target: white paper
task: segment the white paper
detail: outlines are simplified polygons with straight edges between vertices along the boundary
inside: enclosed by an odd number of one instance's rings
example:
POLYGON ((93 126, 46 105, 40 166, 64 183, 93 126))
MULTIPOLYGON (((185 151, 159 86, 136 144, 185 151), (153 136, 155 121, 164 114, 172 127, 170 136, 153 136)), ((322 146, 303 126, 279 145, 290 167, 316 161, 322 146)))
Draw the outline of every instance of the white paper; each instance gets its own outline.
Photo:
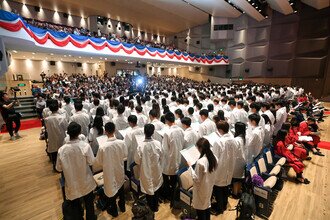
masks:
POLYGON ((220 139, 220 136, 214 132, 206 136, 203 137, 206 138, 209 142, 212 147, 213 147, 216 142, 220 139))
POLYGON ((101 146, 105 144, 105 143, 108 139, 109 138, 105 135, 103 135, 101 136, 96 138, 97 141, 100 147, 101 146))
POLYGON ((200 156, 200 152, 198 150, 196 146, 193 146, 189 147, 180 151, 181 155, 182 155, 189 165, 192 165, 196 163, 200 156))
POLYGON ((310 136, 300 136, 299 135, 298 140, 302 142, 306 142, 313 141, 313 138, 310 136))

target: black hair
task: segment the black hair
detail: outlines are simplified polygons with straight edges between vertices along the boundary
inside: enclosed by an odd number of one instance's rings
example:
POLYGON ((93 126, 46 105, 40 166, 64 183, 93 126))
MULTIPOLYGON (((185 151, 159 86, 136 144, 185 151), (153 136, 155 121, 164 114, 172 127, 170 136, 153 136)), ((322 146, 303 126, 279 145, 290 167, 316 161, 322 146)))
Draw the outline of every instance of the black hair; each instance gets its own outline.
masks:
POLYGON ((125 106, 123 104, 119 104, 117 108, 117 112, 119 116, 120 115, 124 113, 125 111, 125 106))
POLYGON ((193 107, 189 107, 188 109, 188 113, 189 115, 193 115, 194 111, 194 108, 193 107))
POLYGON ((65 96, 64 98, 64 102, 67 104, 69 104, 71 100, 69 96, 65 96))
POLYGON ((78 123, 74 122, 71 122, 68 127, 67 130, 68 135, 69 135, 71 140, 78 138, 79 134, 80 136, 81 131, 81 127, 78 123))
POLYGON ((188 117, 184 117, 182 118, 181 119, 181 123, 189 127, 191 126, 191 119, 188 117))
POLYGON ((249 120, 254 121, 255 121, 258 126, 259 123, 261 118, 259 114, 254 113, 248 116, 248 118, 249 120))
POLYGON ((98 130, 98 135, 102 135, 104 130, 103 127, 103 121, 102 116, 100 116, 96 115, 93 122, 93 126, 91 127, 96 128, 97 132, 98 130))
POLYGON ((244 123, 240 122, 236 122, 235 125, 235 132, 234 137, 238 137, 238 136, 243 138, 244 145, 246 142, 246 125, 244 123))
POLYGON ((177 114, 181 120, 184 116, 181 109, 176 109, 175 112, 175 114, 177 114))
POLYGON ((158 118, 158 114, 156 109, 152 109, 149 111, 149 115, 153 117, 154 118, 158 118))
POLYGON ((58 111, 59 107, 59 105, 58 101, 53 99, 50 104, 49 106, 49 110, 53 113, 57 111, 58 111))
POLYGON ((213 104, 208 104, 207 107, 208 111, 211 112, 215 109, 214 108, 213 104))
POLYGON ((225 121, 219 121, 216 125, 216 126, 218 130, 222 130, 224 133, 228 133, 229 131, 229 124, 225 121))
POLYGON ((169 112, 165 114, 165 121, 170 121, 168 122, 174 123, 175 121, 175 117, 173 113, 171 112, 169 112))
POLYGON ((261 108, 260 104, 255 102, 251 103, 250 106, 251 110, 252 108, 256 109, 257 112, 259 112, 261 108))
POLYGON ((138 120, 136 115, 130 115, 128 118, 128 122, 134 124, 132 125, 136 125, 137 124, 137 120, 138 120))
POLYGON ((288 132, 286 130, 280 129, 282 130, 279 130, 277 134, 275 140, 276 138, 276 143, 275 141, 276 145, 279 141, 283 141, 284 142, 288 132))
POLYGON ((144 131, 146 139, 147 138, 151 138, 154 133, 155 127, 153 124, 146 124, 144 127, 144 131))
POLYGON ((237 104, 237 106, 241 106, 242 109, 244 106, 244 102, 242 101, 238 101, 237 104))
POLYGON ((202 109, 201 111, 200 109, 199 115, 201 115, 202 117, 202 115, 206 117, 208 117, 208 110, 206 109, 202 109))
POLYGON ((100 102, 101 101, 97 98, 94 98, 93 102, 94 106, 99 106, 100 102))
POLYGON ((135 107, 136 112, 141 113, 143 111, 143 107, 139 105, 135 107))
POLYGON ((216 169, 217 165, 217 160, 212 151, 211 148, 210 144, 208 140, 204 138, 200 138, 197 142, 196 145, 199 150, 200 148, 201 153, 200 158, 202 158, 205 154, 209 164, 208 170, 211 174, 216 169))
POLYGON ((268 116, 269 115, 264 114, 260 115, 264 118, 265 124, 269 124, 268 123, 271 125, 272 124, 268 116))
POLYGON ((74 106, 76 111, 81 111, 83 109, 83 105, 81 101, 79 100, 78 100, 74 102, 74 106))
POLYGON ((230 100, 228 103, 229 107, 231 105, 236 106, 236 101, 234 100, 230 100))
POLYGON ((111 134, 113 134, 115 131, 115 124, 112 122, 107 122, 105 125, 105 131, 111 134))
POLYGON ((220 120, 225 121, 224 112, 223 110, 219 110, 217 113, 218 117, 219 115, 220 120))
POLYGON ((96 116, 100 116, 103 117, 105 115, 104 110, 102 107, 98 107, 96 110, 96 116))

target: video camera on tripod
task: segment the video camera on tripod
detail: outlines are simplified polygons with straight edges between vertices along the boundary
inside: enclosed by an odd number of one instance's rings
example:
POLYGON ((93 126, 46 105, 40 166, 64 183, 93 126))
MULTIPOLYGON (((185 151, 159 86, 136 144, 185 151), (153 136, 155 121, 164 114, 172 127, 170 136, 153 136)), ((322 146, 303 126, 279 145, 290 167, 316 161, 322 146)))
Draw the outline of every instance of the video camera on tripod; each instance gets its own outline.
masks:
POLYGON ((14 93, 14 99, 17 100, 17 92, 18 92, 22 90, 18 87, 11 87, 11 89, 14 93))

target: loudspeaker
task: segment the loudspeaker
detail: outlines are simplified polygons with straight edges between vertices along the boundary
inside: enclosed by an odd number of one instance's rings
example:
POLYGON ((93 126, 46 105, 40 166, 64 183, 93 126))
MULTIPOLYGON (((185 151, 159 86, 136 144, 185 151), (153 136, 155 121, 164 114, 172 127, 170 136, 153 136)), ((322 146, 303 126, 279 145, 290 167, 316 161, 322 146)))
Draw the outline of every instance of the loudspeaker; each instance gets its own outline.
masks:
POLYGON ((4 60, 3 59, 3 54, 1 50, 0 52, 0 61, 4 60))
POLYGON ((125 24, 124 27, 125 32, 126 31, 130 31, 130 27, 129 24, 125 24))
POLYGON ((141 65, 143 69, 144 68, 146 67, 146 64, 143 64, 141 65))
POLYGON ((200 44, 200 41, 196 41, 196 44, 200 44))
POLYGON ((111 28, 111 25, 109 23, 108 28, 111 28))
POLYGON ((140 31, 141 35, 144 35, 146 33, 144 31, 140 31))
POLYGON ((154 34, 153 37, 155 39, 157 39, 158 35, 154 34))
POLYGON ((78 62, 77 65, 77 67, 82 67, 82 63, 78 62))
POLYGON ((67 13, 63 13, 63 17, 66 18, 68 18, 69 15, 67 13))
POLYGON ((40 7, 39 6, 35 6, 34 9, 36 12, 40 12, 40 7))
POLYGON ((187 39, 185 39, 184 42, 187 42, 187 39))
POLYGON ((152 69, 152 67, 149 67, 149 71, 153 70, 152 69))
POLYGON ((273 71, 273 67, 268 67, 267 70, 268 71, 272 72, 273 71))
POLYGON ((166 68, 161 68, 161 71, 164 71, 165 69, 166 68))
POLYGON ((200 67, 195 67, 195 71, 200 71, 200 67))
POLYGON ((50 61, 50 65, 53 66, 55 66, 55 61, 50 61))
POLYGON ((213 71, 214 70, 212 66, 211 68, 210 66, 209 71, 213 71))
POLYGON ((177 39, 177 36, 174 36, 174 39, 177 39))
POLYGON ((210 15, 209 13, 208 22, 211 23, 212 17, 211 13, 210 15))
POLYGON ((116 66, 116 63, 114 62, 109 63, 112 65, 110 66, 116 66))
POLYGON ((247 73, 249 73, 250 69, 249 71, 249 68, 246 68, 245 71, 247 73))

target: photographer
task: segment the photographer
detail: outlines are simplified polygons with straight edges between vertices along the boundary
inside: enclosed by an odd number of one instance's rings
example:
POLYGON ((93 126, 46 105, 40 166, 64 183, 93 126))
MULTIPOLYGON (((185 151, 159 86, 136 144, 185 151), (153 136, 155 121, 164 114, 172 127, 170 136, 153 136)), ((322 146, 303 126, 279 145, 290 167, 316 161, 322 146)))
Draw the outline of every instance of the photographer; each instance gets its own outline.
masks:
POLYGON ((18 134, 18 133, 20 126, 20 114, 15 112, 14 106, 19 104, 17 100, 11 101, 8 94, 5 92, 0 92, 0 108, 3 119, 5 121, 7 130, 11 137, 10 140, 15 140, 22 137, 18 134), (14 133, 13 131, 13 121, 16 124, 14 133), (14 135, 15 132, 15 137, 14 135))

